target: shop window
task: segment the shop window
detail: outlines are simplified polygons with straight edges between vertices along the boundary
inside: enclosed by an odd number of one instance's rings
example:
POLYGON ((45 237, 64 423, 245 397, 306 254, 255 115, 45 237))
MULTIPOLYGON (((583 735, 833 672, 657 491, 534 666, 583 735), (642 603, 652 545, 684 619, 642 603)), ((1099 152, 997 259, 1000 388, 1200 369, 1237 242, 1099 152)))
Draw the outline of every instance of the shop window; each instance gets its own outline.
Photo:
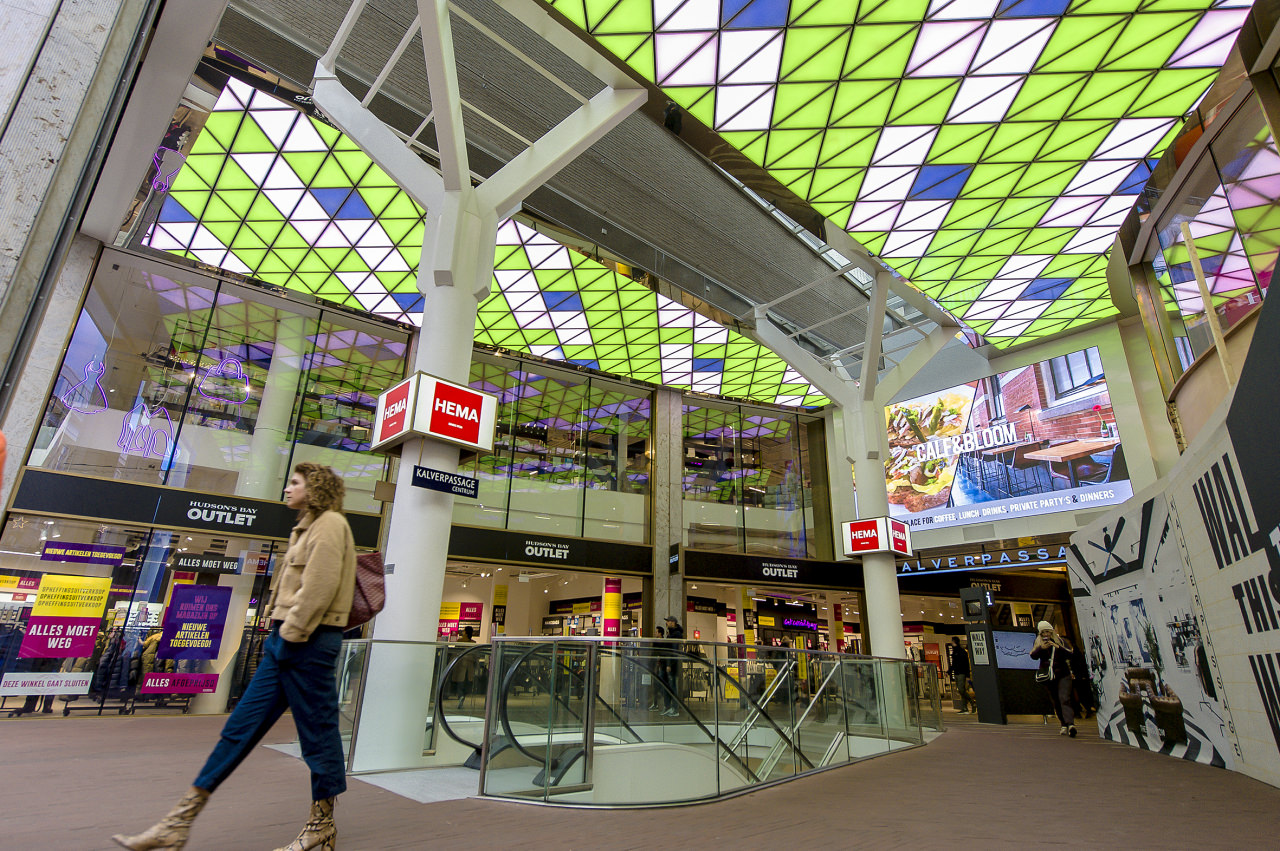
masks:
POLYGON ((459 470, 480 480, 477 500, 454 500, 454 523, 642 543, 648 540, 649 465, 651 432, 651 392, 604 378, 480 350, 474 351, 469 386, 499 398, 495 442, 491 452, 463 451, 459 470))
POLYGON ((0 539, 0 716, 10 717, 33 713, 66 716, 81 714, 177 714, 188 710, 192 701, 211 694, 204 711, 220 711, 239 695, 256 665, 267 624, 262 607, 268 588, 270 566, 279 542, 113 525, 85 518, 40 516, 12 513, 0 539), (217 662, 238 647, 231 665, 217 662), (179 629, 189 630, 185 640, 177 635, 179 629), (180 626, 199 622, 199 629, 180 626))
POLYGON ((814 555, 814 520, 807 427, 796 412, 717 403, 685 404, 683 423, 685 545, 695 548, 729 550, 800 557, 814 555))
POLYGON ((379 511, 381 505, 372 499, 373 484, 384 476, 385 459, 367 452, 377 394, 404 375, 407 331, 341 314, 271 292, 225 282, 166 264, 109 250, 104 252, 59 371, 28 464, 53 470, 265 499, 279 498, 291 464, 308 459, 333 466, 346 478, 348 510, 379 511))

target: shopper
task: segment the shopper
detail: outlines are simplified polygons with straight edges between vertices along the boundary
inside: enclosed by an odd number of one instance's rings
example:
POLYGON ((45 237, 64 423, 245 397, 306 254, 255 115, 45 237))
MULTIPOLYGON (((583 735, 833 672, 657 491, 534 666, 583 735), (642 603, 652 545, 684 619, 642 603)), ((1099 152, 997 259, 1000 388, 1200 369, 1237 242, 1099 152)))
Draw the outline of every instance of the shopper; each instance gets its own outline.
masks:
POLYGON ((336 667, 355 585, 355 554, 353 537, 342 511, 344 488, 341 477, 327 466, 305 461, 297 465, 284 492, 286 505, 300 512, 281 565, 276 570, 267 609, 274 625, 264 643, 261 661, 244 694, 224 725, 221 737, 190 789, 162 820, 138 836, 113 835, 112 840, 133 851, 184 848, 192 823, 213 791, 225 780, 287 709, 292 711, 304 757, 311 770, 312 803, 310 817, 295 841, 280 851, 332 851, 336 848, 335 797, 347 789, 339 728, 336 667))
MULTIPOLYGON (((458 699, 458 709, 462 708, 465 700, 472 692, 475 676, 477 659, 475 653, 471 653, 467 647, 459 652, 455 652, 455 657, 461 657, 454 662, 450 676, 453 693, 458 699)), ((463 645, 475 645, 474 632, 472 626, 465 626, 455 644, 463 645)))
POLYGON ((969 657, 967 651, 961 643, 958 636, 952 636, 951 672, 960 696, 961 707, 960 714, 969 714, 971 705, 976 712, 976 704, 970 696, 970 679, 971 669, 969 657))
POLYGON ((1077 736, 1077 731, 1074 722, 1075 714, 1072 691, 1073 681, 1070 665, 1071 648, 1067 641, 1059 636, 1048 621, 1040 621, 1037 626, 1039 632, 1029 655, 1040 662, 1035 678, 1045 686, 1061 724, 1060 735, 1077 736))
POLYGON ((664 627, 658 625, 655 629, 657 641, 653 643, 652 657, 655 663, 654 681, 651 685, 651 698, 648 711, 658 711, 660 697, 663 692, 662 684, 666 683, 666 647, 664 627))
POLYGON ((667 669, 666 681, 669 688, 664 691, 665 709, 661 714, 668 717, 675 717, 679 715, 678 703, 679 683, 681 665, 680 660, 680 641, 685 637, 683 628, 674 616, 669 615, 665 619, 667 643, 667 652, 665 662, 667 669))

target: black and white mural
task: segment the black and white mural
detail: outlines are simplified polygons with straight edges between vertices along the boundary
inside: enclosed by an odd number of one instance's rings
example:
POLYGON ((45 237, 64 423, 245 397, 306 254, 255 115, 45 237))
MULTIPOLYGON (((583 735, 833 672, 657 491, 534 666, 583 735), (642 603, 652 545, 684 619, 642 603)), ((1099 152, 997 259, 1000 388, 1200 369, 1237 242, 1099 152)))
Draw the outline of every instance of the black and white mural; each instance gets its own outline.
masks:
POLYGON ((1277 443, 1275 388, 1280 385, 1280 302, 1265 303, 1234 395, 1209 421, 1167 477, 1073 535, 1067 563, 1094 684, 1100 700, 1099 731, 1106 738, 1192 760, 1231 768, 1280 787, 1280 448, 1277 443))

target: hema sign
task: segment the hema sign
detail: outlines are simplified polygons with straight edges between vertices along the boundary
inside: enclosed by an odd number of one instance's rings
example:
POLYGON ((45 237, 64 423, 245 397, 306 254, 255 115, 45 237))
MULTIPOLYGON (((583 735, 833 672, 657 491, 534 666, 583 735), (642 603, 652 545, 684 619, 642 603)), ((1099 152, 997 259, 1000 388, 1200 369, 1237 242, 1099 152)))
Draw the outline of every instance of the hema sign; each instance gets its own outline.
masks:
POLYGON ((379 395, 372 444, 372 450, 386 450, 413 436, 432 437, 469 448, 492 450, 495 427, 497 402, 495 397, 418 372, 379 395))
POLYGON ((910 555, 912 551, 910 543, 909 528, 904 522, 893 519, 881 517, 846 522, 841 524, 842 551, 845 556, 851 556, 875 552, 890 552, 901 555, 910 555))

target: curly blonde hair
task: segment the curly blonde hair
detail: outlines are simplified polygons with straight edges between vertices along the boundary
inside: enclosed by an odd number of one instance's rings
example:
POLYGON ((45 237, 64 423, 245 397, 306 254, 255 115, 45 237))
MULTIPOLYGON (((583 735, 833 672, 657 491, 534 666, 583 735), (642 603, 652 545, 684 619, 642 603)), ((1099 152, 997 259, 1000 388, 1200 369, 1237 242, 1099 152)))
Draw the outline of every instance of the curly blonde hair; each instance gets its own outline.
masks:
POLYGON ((318 515, 327 510, 342 512, 345 489, 341 476, 330 467, 313 462, 300 462, 294 468, 294 472, 303 476, 306 482, 308 506, 308 510, 318 515))

